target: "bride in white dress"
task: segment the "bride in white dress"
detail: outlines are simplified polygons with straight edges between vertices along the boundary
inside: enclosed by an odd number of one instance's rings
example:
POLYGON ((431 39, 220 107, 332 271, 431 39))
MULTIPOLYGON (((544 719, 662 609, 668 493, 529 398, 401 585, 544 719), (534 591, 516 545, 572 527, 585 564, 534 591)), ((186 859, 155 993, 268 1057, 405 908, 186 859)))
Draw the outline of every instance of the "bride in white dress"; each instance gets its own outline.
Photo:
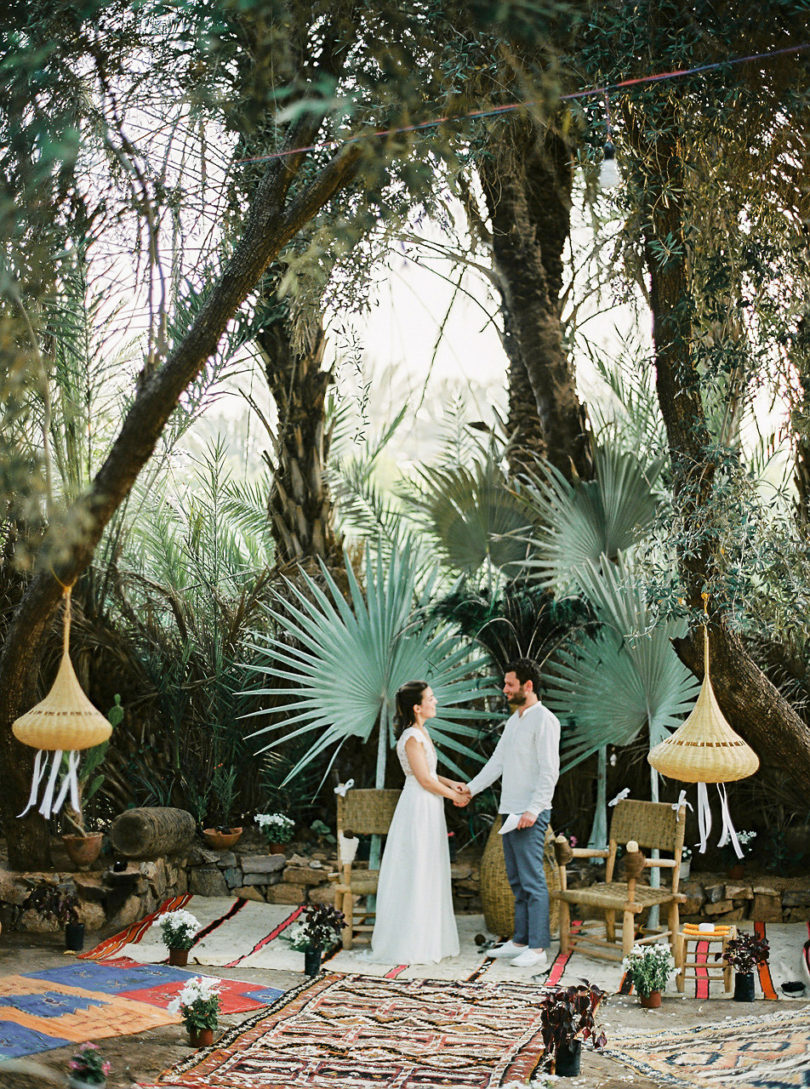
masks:
POLYGON ((436 715, 436 698, 426 682, 414 681, 401 686, 397 694, 397 723, 403 730, 395 747, 405 775, 405 784, 389 829, 381 865, 376 904, 376 918, 371 944, 373 961, 392 964, 432 963, 458 954, 459 946, 452 901, 449 853, 443 799, 448 798, 458 805, 466 803, 459 790, 462 785, 436 774, 437 756, 424 722, 436 715))

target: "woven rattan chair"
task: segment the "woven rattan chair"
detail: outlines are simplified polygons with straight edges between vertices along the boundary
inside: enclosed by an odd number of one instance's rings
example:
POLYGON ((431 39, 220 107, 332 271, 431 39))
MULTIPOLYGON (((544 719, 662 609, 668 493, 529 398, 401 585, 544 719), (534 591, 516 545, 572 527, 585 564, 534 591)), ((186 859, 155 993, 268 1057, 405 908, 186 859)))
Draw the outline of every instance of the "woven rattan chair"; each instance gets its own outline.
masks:
POLYGON ((565 863, 560 865, 561 888, 549 894, 560 903, 560 934, 561 952, 568 953, 573 944, 594 947, 586 950, 592 955, 609 959, 618 959, 630 952, 635 942, 650 943, 668 936, 671 947, 679 929, 679 905, 687 898, 678 892, 679 872, 685 828, 685 806, 677 810, 667 804, 630 800, 623 800, 616 805, 612 820, 608 848, 604 850, 574 848, 570 853, 575 858, 606 858, 605 881, 585 888, 568 889, 565 863), (653 888, 628 874, 628 881, 613 880, 618 846, 634 840, 642 848, 652 848, 672 854, 671 858, 645 859, 645 868, 658 867, 661 871, 661 888, 653 888), (569 909, 572 904, 605 912, 605 938, 596 937, 584 926, 572 940, 569 909), (636 916, 654 905, 666 906, 668 928, 636 939, 636 916), (616 912, 622 912, 621 947, 616 942, 616 912))
MULTIPOLYGON (((401 790, 350 789, 345 796, 337 797, 337 827, 339 844, 342 836, 352 836, 360 834, 387 834, 401 790)), ((376 893, 380 871, 357 868, 353 863, 340 860, 341 868, 335 887, 335 907, 344 913, 346 925, 342 932, 343 949, 351 949, 359 934, 368 935, 369 940, 373 925, 374 912, 366 910, 355 912, 356 902, 359 898, 371 896, 376 893)))

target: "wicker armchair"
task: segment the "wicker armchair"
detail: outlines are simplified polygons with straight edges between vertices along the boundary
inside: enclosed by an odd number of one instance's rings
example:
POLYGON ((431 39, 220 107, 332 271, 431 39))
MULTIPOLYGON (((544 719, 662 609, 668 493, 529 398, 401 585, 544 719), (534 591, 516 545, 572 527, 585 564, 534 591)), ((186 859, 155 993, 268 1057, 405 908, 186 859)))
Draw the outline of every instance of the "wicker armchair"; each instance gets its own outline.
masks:
POLYGON ((596 947, 584 951, 605 959, 619 959, 629 953, 635 943, 636 916, 654 905, 666 906, 668 928, 664 931, 656 931, 637 940, 643 944, 669 937, 671 947, 679 929, 679 905, 687 898, 678 892, 679 872, 685 829, 685 806, 677 810, 668 804, 628 800, 617 803, 612 821, 608 848, 604 850, 568 848, 569 858, 606 858, 605 881, 585 888, 568 889, 565 863, 559 854, 561 887, 549 894, 560 903, 560 934, 561 952, 567 953, 572 945, 596 947), (614 874, 618 845, 634 841, 642 848, 658 849, 671 854, 672 858, 644 859, 644 868, 658 867, 662 872, 660 889, 641 883, 628 866, 627 881, 614 881, 614 874), (572 940, 570 924, 570 904, 605 912, 605 938, 596 937, 585 926, 572 940), (616 912, 622 912, 621 947, 616 942, 616 912))
MULTIPOLYGON (((350 789, 344 797, 337 796, 337 828, 339 845, 342 837, 360 834, 384 834, 388 831, 401 790, 350 789)), ((337 882, 334 887, 336 908, 344 913, 346 925, 342 932, 343 949, 350 949, 359 934, 368 934, 368 941, 373 927, 374 913, 367 908, 359 913, 354 912, 357 898, 371 896, 376 893, 380 871, 359 868, 339 858, 341 872, 335 875, 337 882)))

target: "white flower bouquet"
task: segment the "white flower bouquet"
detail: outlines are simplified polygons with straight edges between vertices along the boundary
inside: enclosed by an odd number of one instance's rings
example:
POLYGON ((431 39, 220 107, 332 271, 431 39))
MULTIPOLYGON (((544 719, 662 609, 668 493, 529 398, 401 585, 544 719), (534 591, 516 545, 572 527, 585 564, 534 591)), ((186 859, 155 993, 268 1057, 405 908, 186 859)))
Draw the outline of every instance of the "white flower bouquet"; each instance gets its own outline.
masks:
POLYGON ((669 978, 675 967, 675 961, 668 946, 661 944, 643 946, 637 943, 629 955, 623 959, 622 966, 641 997, 647 998, 652 991, 663 991, 669 978))
POLYGON ((292 839, 295 823, 292 819, 281 813, 258 813, 254 819, 264 833, 269 843, 287 843, 292 839))
POLYGON ((162 940, 168 949, 188 950, 192 946, 195 936, 201 927, 194 914, 182 909, 181 909, 159 915, 157 921, 160 928, 162 940))
POLYGON ((210 977, 194 977, 187 981, 178 996, 169 1003, 167 1008, 170 1013, 180 1014, 188 1031, 199 1031, 205 1029, 216 1030, 221 1004, 219 993, 220 981, 210 977))

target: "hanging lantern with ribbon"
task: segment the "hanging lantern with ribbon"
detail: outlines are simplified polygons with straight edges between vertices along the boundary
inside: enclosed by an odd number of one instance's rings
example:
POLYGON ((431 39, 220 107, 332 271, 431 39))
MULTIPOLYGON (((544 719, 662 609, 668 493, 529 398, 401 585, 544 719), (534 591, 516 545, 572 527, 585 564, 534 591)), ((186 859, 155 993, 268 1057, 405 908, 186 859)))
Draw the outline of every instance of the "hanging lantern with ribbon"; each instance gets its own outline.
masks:
POLYGON ((70 586, 64 589, 63 652, 57 675, 50 690, 43 700, 13 723, 12 730, 18 741, 37 749, 29 802, 19 816, 23 816, 36 805, 41 783, 45 782, 45 789, 38 810, 45 819, 58 812, 69 796, 71 808, 78 812, 81 807, 77 775, 81 750, 93 747, 109 739, 112 729, 110 722, 94 707, 80 686, 69 657, 71 606, 70 586), (59 775, 63 760, 63 753, 67 753, 67 767, 60 784, 59 775))
POLYGON ((688 717, 675 732, 650 751, 648 758, 650 765, 663 776, 686 782, 697 783, 697 811, 700 839, 700 853, 705 852, 711 828, 711 813, 706 784, 716 782, 721 805, 722 829, 719 847, 730 843, 738 858, 744 857, 730 815, 724 783, 745 778, 757 771, 760 762, 755 752, 731 727, 722 713, 713 690, 710 677, 707 601, 709 596, 704 593, 704 678, 696 704, 688 717))

